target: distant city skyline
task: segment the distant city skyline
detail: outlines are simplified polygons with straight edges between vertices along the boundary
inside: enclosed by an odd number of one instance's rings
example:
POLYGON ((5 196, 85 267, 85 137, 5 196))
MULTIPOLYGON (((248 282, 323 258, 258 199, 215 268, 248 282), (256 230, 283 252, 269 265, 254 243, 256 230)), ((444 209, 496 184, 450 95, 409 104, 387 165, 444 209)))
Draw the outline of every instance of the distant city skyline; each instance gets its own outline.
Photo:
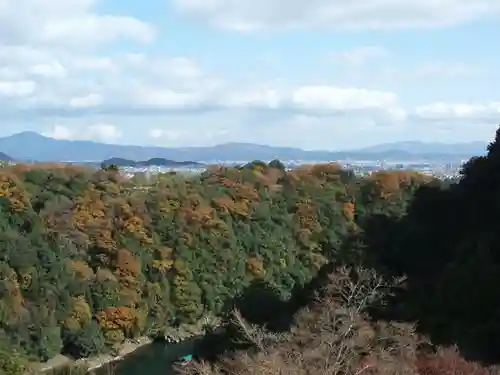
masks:
POLYGON ((496 66, 500 54, 491 42, 500 37, 500 3, 488 0, 441 2, 391 2, 380 0, 326 0, 304 1, 282 0, 154 0, 144 3, 109 0, 76 0, 69 2, 38 0, 19 0, 15 2, 0 2, 1 35, 0 40, 0 137, 26 130, 30 130, 60 139, 84 139, 110 143, 175 147, 212 145, 230 142, 243 142, 317 150, 349 150, 385 143, 411 140, 429 142, 457 143, 492 140, 500 119, 500 85, 500 72, 496 66))

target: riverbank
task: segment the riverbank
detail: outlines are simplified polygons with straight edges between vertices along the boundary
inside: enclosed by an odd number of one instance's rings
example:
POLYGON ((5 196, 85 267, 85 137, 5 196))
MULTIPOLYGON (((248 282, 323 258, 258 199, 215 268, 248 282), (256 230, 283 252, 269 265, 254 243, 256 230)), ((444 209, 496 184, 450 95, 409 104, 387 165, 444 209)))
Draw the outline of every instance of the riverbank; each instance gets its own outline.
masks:
POLYGON ((26 374, 46 374, 52 371, 57 371, 66 367, 71 368, 79 368, 86 372, 98 369, 108 364, 121 360, 126 356, 132 353, 140 348, 153 342, 153 339, 146 337, 140 337, 139 339, 127 340, 118 348, 116 355, 104 354, 93 357, 75 360, 67 356, 62 355, 58 355, 46 362, 42 363, 33 363, 26 374))
POLYGON ((99 368, 105 365, 121 360, 126 356, 132 353, 140 348, 153 342, 153 339, 146 337, 142 337, 137 339, 131 340, 126 340, 120 347, 116 355, 101 355, 96 357, 80 359, 74 362, 74 366, 85 368, 88 372, 99 368))
POLYGON ((223 321, 218 317, 208 315, 203 318, 192 324, 184 324, 174 328, 166 328, 164 332, 165 340, 169 343, 178 343, 189 339, 193 337, 206 335, 210 331, 212 332, 220 327, 223 321))
MULTIPOLYGON (((62 355, 58 355, 46 362, 31 364, 27 374, 46 374, 51 371, 56 371, 65 367, 73 367, 82 369, 86 372, 95 370, 107 365, 121 360, 126 356, 134 352, 144 346, 151 344, 154 340, 149 337, 146 336, 135 339, 131 339, 127 340, 120 345, 115 355, 105 354, 93 357, 74 360, 72 358, 62 355)), ((174 328, 166 328, 164 334, 165 341, 170 344, 177 343, 199 336, 205 335, 208 331, 212 331, 220 327, 221 319, 209 316, 201 319, 197 322, 193 324, 187 324, 174 328)))

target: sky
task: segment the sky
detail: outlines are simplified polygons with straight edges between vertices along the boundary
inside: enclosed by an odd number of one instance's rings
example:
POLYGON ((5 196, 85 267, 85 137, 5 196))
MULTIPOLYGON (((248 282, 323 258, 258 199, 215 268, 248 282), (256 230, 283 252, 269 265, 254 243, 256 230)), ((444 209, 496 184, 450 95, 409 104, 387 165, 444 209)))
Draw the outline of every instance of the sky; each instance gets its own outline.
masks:
POLYGON ((500 121, 500 50, 494 45, 500 38, 500 0, 152 0, 146 1, 96 0, 0 0, 0 137, 27 130, 62 139, 85 139, 114 143, 178 147, 244 142, 315 149, 341 150, 404 140, 431 141, 448 143, 491 140, 500 121))

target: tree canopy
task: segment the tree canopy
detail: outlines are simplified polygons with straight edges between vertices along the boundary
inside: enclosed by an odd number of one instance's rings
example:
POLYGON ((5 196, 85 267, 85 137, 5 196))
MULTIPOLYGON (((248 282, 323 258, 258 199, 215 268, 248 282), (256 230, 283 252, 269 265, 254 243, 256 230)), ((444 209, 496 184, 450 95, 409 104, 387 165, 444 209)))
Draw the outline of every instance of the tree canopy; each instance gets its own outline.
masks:
POLYGON ((125 340, 146 335, 160 336, 170 329, 187 324, 195 324, 207 316, 226 317, 233 302, 255 285, 263 285, 285 301, 318 276, 325 265, 363 266, 385 277, 406 277, 405 284, 391 300, 391 308, 384 311, 384 317, 419 322, 419 329, 430 335, 436 343, 457 344, 472 355, 500 359, 500 325, 497 318, 500 306, 494 287, 500 280, 500 195, 500 131, 485 157, 473 158, 464 166, 460 180, 452 184, 412 172, 386 171, 359 178, 335 163, 303 166, 290 172, 277 159, 268 164, 258 161, 234 168, 214 166, 199 176, 163 175, 153 183, 125 178, 114 165, 97 170, 67 165, 23 165, 5 166, 0 169, 0 367, 8 375, 23 373, 27 361, 44 361, 60 353, 88 357, 116 348, 125 340))

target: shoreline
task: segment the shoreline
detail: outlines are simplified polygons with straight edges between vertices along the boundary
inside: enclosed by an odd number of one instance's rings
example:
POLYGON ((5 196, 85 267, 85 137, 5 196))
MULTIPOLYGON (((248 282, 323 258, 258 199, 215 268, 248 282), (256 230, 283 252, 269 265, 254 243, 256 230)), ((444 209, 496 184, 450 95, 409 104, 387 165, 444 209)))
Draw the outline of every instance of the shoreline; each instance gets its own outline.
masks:
POLYGON ((75 360, 69 357, 60 354, 46 362, 36 364, 25 374, 39 375, 46 374, 51 371, 56 371, 65 367, 75 367, 84 369, 85 372, 90 372, 98 369, 104 366, 121 360, 128 355, 145 346, 152 344, 155 341, 149 337, 140 337, 136 339, 127 340, 121 344, 116 355, 107 354, 103 354, 93 357, 79 359, 75 360))
MULTIPOLYGON (((42 375, 66 367, 78 367, 84 369, 86 373, 96 370, 102 367, 124 359, 128 355, 145 346, 152 344, 155 340, 148 336, 143 336, 138 338, 125 340, 119 347, 117 355, 107 354, 102 354, 97 356, 75 360, 69 357, 60 354, 46 362, 42 363, 33 363, 31 368, 24 375, 42 375)), ((208 329, 213 330, 219 328, 221 324, 220 319, 206 316, 194 324, 181 325, 180 327, 165 329, 164 336, 166 344, 175 344, 194 337, 206 334, 208 329)))
POLYGON ((86 369, 87 372, 89 372, 100 368, 104 366, 121 360, 128 355, 131 354, 142 347, 152 344, 154 340, 149 337, 141 337, 131 340, 126 340, 120 347, 117 354, 114 356, 109 354, 105 354, 94 357, 80 359, 72 362, 74 366, 80 366, 86 369))

